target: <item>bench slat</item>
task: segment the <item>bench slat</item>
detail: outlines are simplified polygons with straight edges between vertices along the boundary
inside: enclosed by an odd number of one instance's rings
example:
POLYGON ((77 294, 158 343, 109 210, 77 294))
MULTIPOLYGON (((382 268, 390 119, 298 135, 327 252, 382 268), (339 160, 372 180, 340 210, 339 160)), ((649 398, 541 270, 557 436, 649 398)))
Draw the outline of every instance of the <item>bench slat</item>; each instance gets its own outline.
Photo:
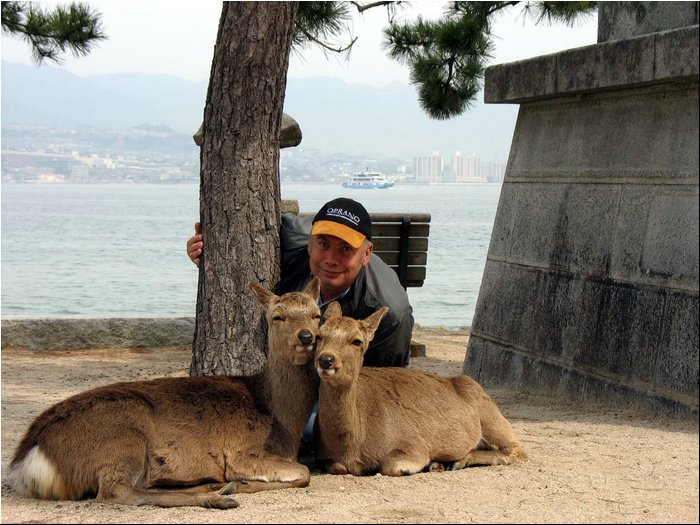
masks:
MULTIPOLYGON (((400 238, 383 238, 373 238, 374 252, 388 252, 399 251, 400 242, 400 238)), ((421 238, 409 238, 408 249, 409 252, 427 252, 428 248, 428 238, 423 237, 421 238)))
POLYGON ((373 223, 382 222, 396 222, 400 223, 404 217, 410 218, 411 222, 420 223, 429 223, 431 220, 431 214, 427 213, 412 213, 380 212, 378 213, 369 213, 373 223))
MULTIPOLYGON (((372 223, 372 237, 401 237, 401 223, 372 223)), ((409 229, 409 237, 429 237, 430 225, 426 223, 415 223, 411 222, 409 229)))
MULTIPOLYGON (((393 267, 398 265, 400 255, 398 251, 380 251, 374 250, 373 253, 377 255, 388 265, 393 267)), ((427 252, 409 252, 407 255, 407 264, 410 266, 425 266, 427 263, 427 252)))
MULTIPOLYGON (((407 286, 422 286, 424 280, 426 275, 426 266, 408 266, 406 270, 407 272, 407 286), (417 285, 418 281, 421 285, 417 285)), ((389 266, 398 273, 398 267, 390 265, 389 266)))

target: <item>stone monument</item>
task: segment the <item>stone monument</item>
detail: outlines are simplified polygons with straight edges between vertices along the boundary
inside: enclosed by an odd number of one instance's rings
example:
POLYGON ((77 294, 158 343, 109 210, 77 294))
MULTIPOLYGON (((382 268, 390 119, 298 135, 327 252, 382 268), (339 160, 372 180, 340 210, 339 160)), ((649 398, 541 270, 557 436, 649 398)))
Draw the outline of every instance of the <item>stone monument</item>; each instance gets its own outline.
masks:
POLYGON ((463 370, 486 386, 505 386, 546 394, 698 416, 698 2, 599 2, 597 44, 486 69, 485 102, 516 104, 520 106, 463 370))

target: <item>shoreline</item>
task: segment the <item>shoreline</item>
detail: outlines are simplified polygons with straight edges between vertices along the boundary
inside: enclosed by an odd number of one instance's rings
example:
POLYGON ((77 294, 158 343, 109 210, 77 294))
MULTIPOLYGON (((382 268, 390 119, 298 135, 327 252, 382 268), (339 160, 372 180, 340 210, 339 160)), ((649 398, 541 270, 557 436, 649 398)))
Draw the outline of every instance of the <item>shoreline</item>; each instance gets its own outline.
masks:
MULTIPOLYGON (((76 350, 90 348, 130 348, 187 345, 192 344, 195 324, 195 316, 141 316, 135 315, 115 317, 62 316, 58 317, 19 317, 3 316, 1 320, 1 345, 3 349, 7 347, 24 347, 33 350, 76 350)), ((420 337, 419 333, 469 335, 469 327, 453 330, 443 326, 424 326, 416 324, 414 328, 414 335, 420 337)))

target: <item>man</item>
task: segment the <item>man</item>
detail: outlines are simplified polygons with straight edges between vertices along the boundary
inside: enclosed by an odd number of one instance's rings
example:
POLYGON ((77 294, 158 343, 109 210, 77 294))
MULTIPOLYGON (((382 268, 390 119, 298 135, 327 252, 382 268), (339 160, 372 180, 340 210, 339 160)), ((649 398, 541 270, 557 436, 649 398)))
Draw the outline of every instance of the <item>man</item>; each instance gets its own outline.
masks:
MULTIPOLYGON (((413 323, 412 308, 395 272, 373 253, 371 220, 367 211, 360 203, 348 198, 338 198, 327 202, 311 220, 290 214, 283 214, 280 234, 282 247, 282 276, 277 288, 278 293, 303 290, 313 276, 319 277, 321 284, 321 311, 333 300, 340 302, 344 315, 362 320, 383 306, 389 307, 365 355, 364 366, 407 366, 409 359, 413 323)), ((199 224, 195 224, 195 235, 187 241, 187 252, 193 262, 198 265, 203 249, 203 240, 199 224)))

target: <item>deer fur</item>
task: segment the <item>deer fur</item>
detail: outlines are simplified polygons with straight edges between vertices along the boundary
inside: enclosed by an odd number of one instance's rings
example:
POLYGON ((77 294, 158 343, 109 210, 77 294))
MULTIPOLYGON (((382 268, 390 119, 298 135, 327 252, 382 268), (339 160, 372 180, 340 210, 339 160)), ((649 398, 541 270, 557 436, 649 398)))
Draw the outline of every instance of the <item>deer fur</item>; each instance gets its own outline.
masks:
POLYGON ((441 470, 446 465, 454 470, 473 465, 491 465, 508 464, 526 456, 511 427, 494 402, 477 382, 465 375, 447 378, 413 369, 362 367, 363 356, 387 308, 383 307, 364 320, 343 317, 338 303, 334 302, 326 310, 317 343, 315 361, 320 380, 317 456, 330 473, 360 475, 378 472, 392 476, 410 475, 426 470, 441 470))
POLYGON ((307 486, 310 480, 309 468, 295 461, 306 421, 310 415, 317 395, 318 379, 313 367, 313 347, 320 323, 319 297, 320 281, 314 279, 304 292, 294 292, 278 296, 256 284, 250 283, 266 313, 268 329, 268 355, 263 371, 251 377, 212 376, 159 378, 154 380, 117 383, 86 391, 55 404, 36 418, 19 444, 10 466, 9 480, 15 491, 22 495, 45 499, 79 499, 95 496, 96 501, 132 505, 153 505, 165 507, 190 506, 225 509, 239 506, 232 493, 307 486))

